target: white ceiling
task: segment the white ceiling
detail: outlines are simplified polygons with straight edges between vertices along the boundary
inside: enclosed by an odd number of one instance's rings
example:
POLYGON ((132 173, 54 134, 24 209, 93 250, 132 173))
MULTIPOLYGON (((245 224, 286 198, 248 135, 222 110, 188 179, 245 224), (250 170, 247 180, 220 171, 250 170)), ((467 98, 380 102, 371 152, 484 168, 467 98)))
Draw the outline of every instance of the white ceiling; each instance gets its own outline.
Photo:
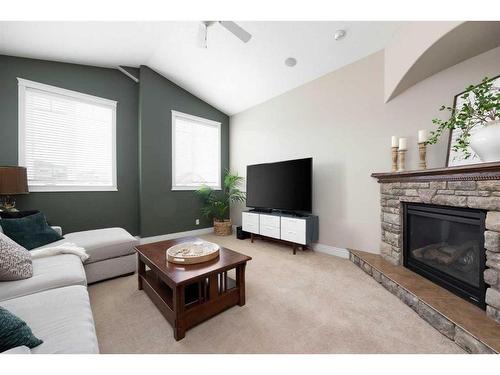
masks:
POLYGON ((199 30, 198 22, 187 22, 0 22, 0 54, 4 54, 107 67, 147 65, 182 87, 229 115, 235 114, 384 48, 401 24, 400 22, 355 22, 351 21, 305 22, 262 22, 242 21, 237 23, 253 35, 249 43, 243 43, 219 25, 209 28, 208 49, 199 48, 197 42, 199 30), (332 37, 337 29, 347 29, 347 38, 337 42, 332 37), (291 56, 299 60, 294 68, 285 67, 284 60, 291 56))

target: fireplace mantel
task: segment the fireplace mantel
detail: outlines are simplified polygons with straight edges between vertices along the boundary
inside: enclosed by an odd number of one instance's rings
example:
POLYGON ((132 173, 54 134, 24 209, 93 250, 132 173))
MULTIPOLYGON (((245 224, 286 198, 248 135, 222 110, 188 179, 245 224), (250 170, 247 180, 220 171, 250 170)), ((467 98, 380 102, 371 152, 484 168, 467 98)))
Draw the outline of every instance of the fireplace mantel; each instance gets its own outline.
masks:
POLYGON ((439 181, 470 181, 493 180, 500 180, 500 162, 491 162, 489 163, 473 164, 469 165, 452 167, 417 170, 398 172, 376 173, 372 173, 371 177, 373 177, 377 179, 379 183, 402 182, 416 182, 439 181))

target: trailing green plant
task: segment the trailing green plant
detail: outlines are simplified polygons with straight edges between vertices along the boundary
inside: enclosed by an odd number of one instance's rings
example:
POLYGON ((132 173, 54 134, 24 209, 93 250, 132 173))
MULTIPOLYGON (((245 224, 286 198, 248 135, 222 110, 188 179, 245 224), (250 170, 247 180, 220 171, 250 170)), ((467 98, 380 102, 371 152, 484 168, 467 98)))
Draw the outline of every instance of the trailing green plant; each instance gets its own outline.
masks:
POLYGON ((236 173, 232 173, 229 171, 225 171, 222 190, 214 190, 211 186, 203 185, 196 193, 202 198, 203 204, 201 211, 203 215, 210 218, 211 217, 216 221, 223 221, 229 218, 229 211, 231 203, 240 202, 245 202, 245 193, 240 190, 240 186, 244 179, 236 173))
POLYGON ((444 121, 438 118, 433 119, 432 122, 438 126, 436 130, 432 132, 426 144, 435 144, 446 129, 452 131, 455 129, 460 129, 459 136, 452 147, 455 152, 463 152, 465 160, 471 156, 468 147, 470 142, 471 130, 477 126, 486 124, 488 122, 500 119, 500 90, 493 87, 494 81, 485 76, 480 84, 468 86, 466 90, 460 97, 464 102, 462 106, 458 107, 441 106, 440 111, 447 111, 451 113, 449 120, 444 121))

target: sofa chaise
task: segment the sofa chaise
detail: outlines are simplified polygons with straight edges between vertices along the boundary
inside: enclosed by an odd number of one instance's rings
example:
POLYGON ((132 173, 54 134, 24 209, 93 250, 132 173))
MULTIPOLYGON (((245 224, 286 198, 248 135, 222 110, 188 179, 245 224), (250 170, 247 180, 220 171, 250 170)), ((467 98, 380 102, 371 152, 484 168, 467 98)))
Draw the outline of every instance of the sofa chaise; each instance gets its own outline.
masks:
MULTIPOLYGON (((63 239, 39 248, 56 246, 63 243, 68 242, 74 243, 86 249, 87 254, 91 257, 84 264, 88 284, 115 277, 135 273, 137 266, 137 257, 135 253, 135 247, 139 241, 122 228, 108 228, 103 229, 76 232, 65 234, 63 239)), ((57 229, 62 236, 62 230, 58 229, 57 229)))

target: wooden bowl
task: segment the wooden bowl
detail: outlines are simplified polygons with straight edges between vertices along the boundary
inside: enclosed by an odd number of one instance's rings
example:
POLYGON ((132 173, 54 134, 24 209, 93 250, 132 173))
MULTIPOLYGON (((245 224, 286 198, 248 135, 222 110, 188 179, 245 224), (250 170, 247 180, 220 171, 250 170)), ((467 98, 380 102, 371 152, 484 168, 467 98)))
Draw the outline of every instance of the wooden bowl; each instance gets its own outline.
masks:
POLYGON ((219 255, 219 245, 205 241, 191 241, 189 242, 184 242, 173 246, 166 250, 166 257, 168 262, 179 264, 195 264, 209 261, 218 257, 219 255))

